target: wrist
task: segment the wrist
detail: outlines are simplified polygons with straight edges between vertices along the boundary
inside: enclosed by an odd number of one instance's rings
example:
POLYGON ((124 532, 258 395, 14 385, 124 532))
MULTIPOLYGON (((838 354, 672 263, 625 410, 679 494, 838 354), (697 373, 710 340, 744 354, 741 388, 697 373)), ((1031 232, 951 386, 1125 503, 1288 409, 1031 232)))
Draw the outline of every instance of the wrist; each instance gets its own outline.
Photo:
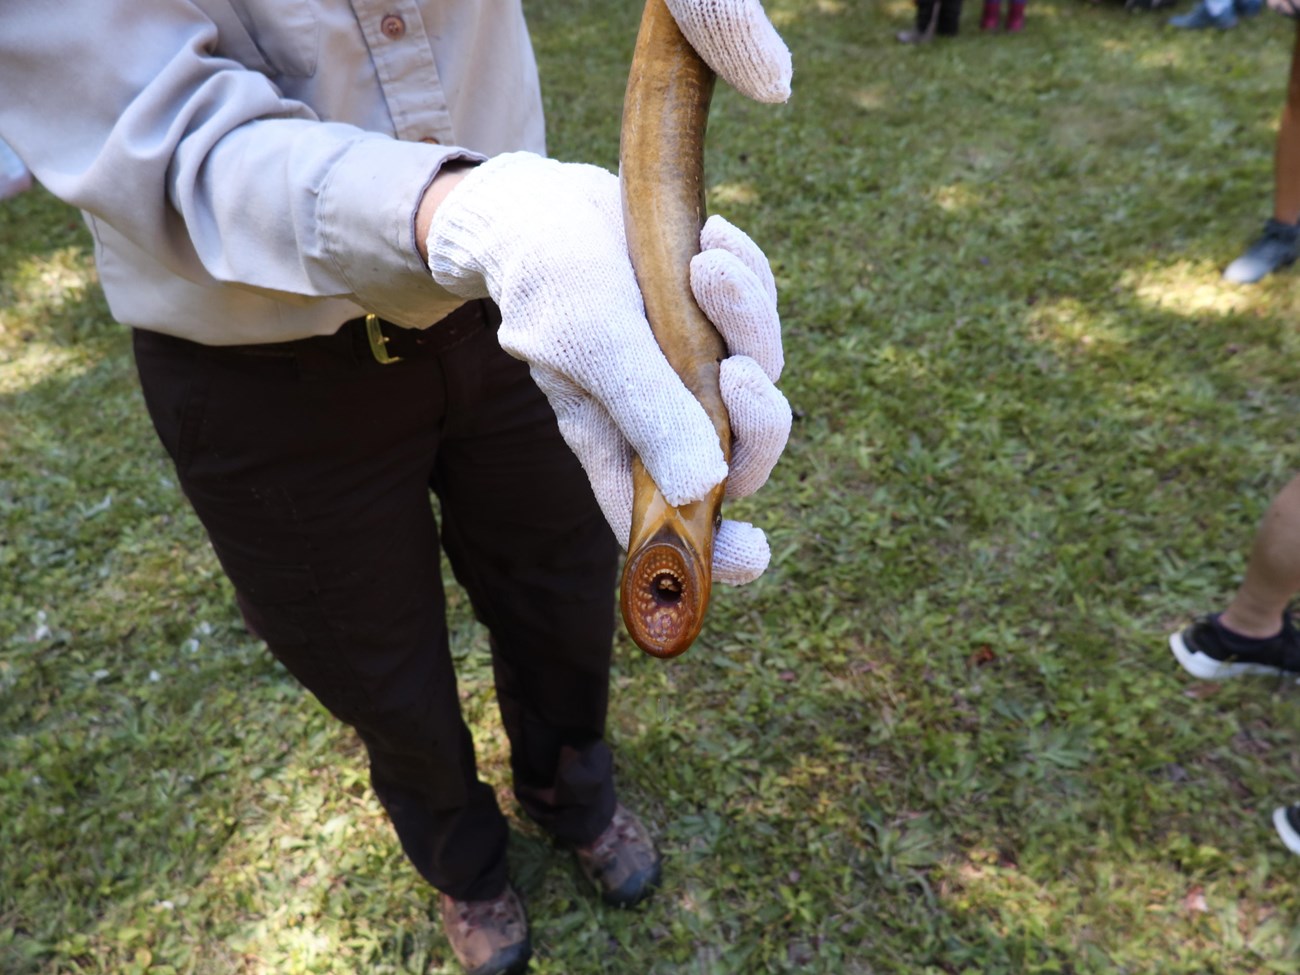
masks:
POLYGON ((416 246, 422 260, 428 265, 427 239, 435 212, 447 196, 477 164, 464 161, 452 161, 442 167, 425 190, 417 206, 414 229, 416 246))

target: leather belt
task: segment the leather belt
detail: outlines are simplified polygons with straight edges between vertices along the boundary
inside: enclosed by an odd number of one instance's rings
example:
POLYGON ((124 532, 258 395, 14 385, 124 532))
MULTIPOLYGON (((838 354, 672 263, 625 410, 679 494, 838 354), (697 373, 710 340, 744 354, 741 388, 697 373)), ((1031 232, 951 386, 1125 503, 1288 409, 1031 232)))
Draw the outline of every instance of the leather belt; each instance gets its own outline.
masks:
POLYGON ((499 313, 491 302, 476 300, 463 305, 438 322, 424 329, 405 328, 371 315, 344 322, 335 333, 284 342, 210 347, 214 350, 244 356, 288 359, 321 354, 390 366, 405 359, 437 356, 455 347, 486 328, 495 327, 500 321, 499 313))

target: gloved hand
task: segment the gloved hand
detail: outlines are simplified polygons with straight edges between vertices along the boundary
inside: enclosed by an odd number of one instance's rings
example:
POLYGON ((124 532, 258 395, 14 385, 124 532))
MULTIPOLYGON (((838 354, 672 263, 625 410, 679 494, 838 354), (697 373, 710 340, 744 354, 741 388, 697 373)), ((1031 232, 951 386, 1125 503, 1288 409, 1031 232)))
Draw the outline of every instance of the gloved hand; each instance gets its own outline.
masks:
POLYGON ((789 97, 792 68, 790 53, 768 19, 759 0, 666 0, 666 4, 683 34, 707 64, 722 78, 743 94, 761 102, 783 102, 789 97))
MULTIPOLYGON (((709 218, 701 236, 702 251, 691 263, 691 285, 698 303, 720 332, 732 355, 721 364, 720 386, 735 436, 730 477, 710 419, 668 364, 650 330, 627 252, 617 177, 599 167, 561 163, 524 152, 497 156, 468 173, 439 205, 426 238, 429 268, 438 284, 467 299, 491 297, 501 309, 500 345, 527 364, 558 417, 560 431, 583 465, 604 514, 625 549, 630 537, 632 498, 631 459, 635 451, 669 503, 679 505, 699 499, 727 476, 727 497, 748 496, 765 482, 789 436, 791 409, 774 385, 783 365, 774 282, 765 257, 747 236, 720 218, 709 218)), ((764 570, 771 555, 762 531, 744 523, 724 522, 715 539, 714 578, 735 584, 751 581, 764 570)))

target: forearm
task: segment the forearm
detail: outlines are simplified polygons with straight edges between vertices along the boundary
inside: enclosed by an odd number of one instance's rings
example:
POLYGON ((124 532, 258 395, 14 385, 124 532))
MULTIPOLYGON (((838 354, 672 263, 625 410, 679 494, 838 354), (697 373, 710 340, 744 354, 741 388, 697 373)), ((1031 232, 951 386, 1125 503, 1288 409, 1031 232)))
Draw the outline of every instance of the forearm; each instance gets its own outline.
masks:
POLYGON ((429 180, 446 160, 474 156, 448 147, 406 142, 346 124, 320 121, 309 107, 285 96, 267 76, 214 53, 217 26, 187 0, 157 0, 143 5, 105 0, 67 0, 60 4, 16 3, 7 8, 0 38, 0 126, 45 186, 62 199, 94 216, 181 278, 229 284, 298 301, 340 296, 407 325, 428 324, 427 306, 448 296, 429 277, 418 254, 414 208, 429 180))

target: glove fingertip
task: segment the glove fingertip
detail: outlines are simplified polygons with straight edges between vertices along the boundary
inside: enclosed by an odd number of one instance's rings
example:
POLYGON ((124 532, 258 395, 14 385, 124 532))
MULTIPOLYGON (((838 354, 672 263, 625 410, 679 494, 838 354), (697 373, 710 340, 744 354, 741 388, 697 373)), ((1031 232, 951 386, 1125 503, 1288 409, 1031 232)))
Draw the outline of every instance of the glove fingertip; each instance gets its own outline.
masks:
POLYGON ((762 530, 747 522, 724 521, 715 536, 713 561, 713 577, 715 581, 734 586, 744 585, 757 579, 767 568, 771 560, 771 550, 765 534, 762 530))
POLYGON ((789 101, 792 93, 792 67, 788 51, 786 51, 784 68, 775 76, 764 80, 761 84, 755 83, 753 87, 743 92, 755 101, 766 104, 783 104, 789 101))

